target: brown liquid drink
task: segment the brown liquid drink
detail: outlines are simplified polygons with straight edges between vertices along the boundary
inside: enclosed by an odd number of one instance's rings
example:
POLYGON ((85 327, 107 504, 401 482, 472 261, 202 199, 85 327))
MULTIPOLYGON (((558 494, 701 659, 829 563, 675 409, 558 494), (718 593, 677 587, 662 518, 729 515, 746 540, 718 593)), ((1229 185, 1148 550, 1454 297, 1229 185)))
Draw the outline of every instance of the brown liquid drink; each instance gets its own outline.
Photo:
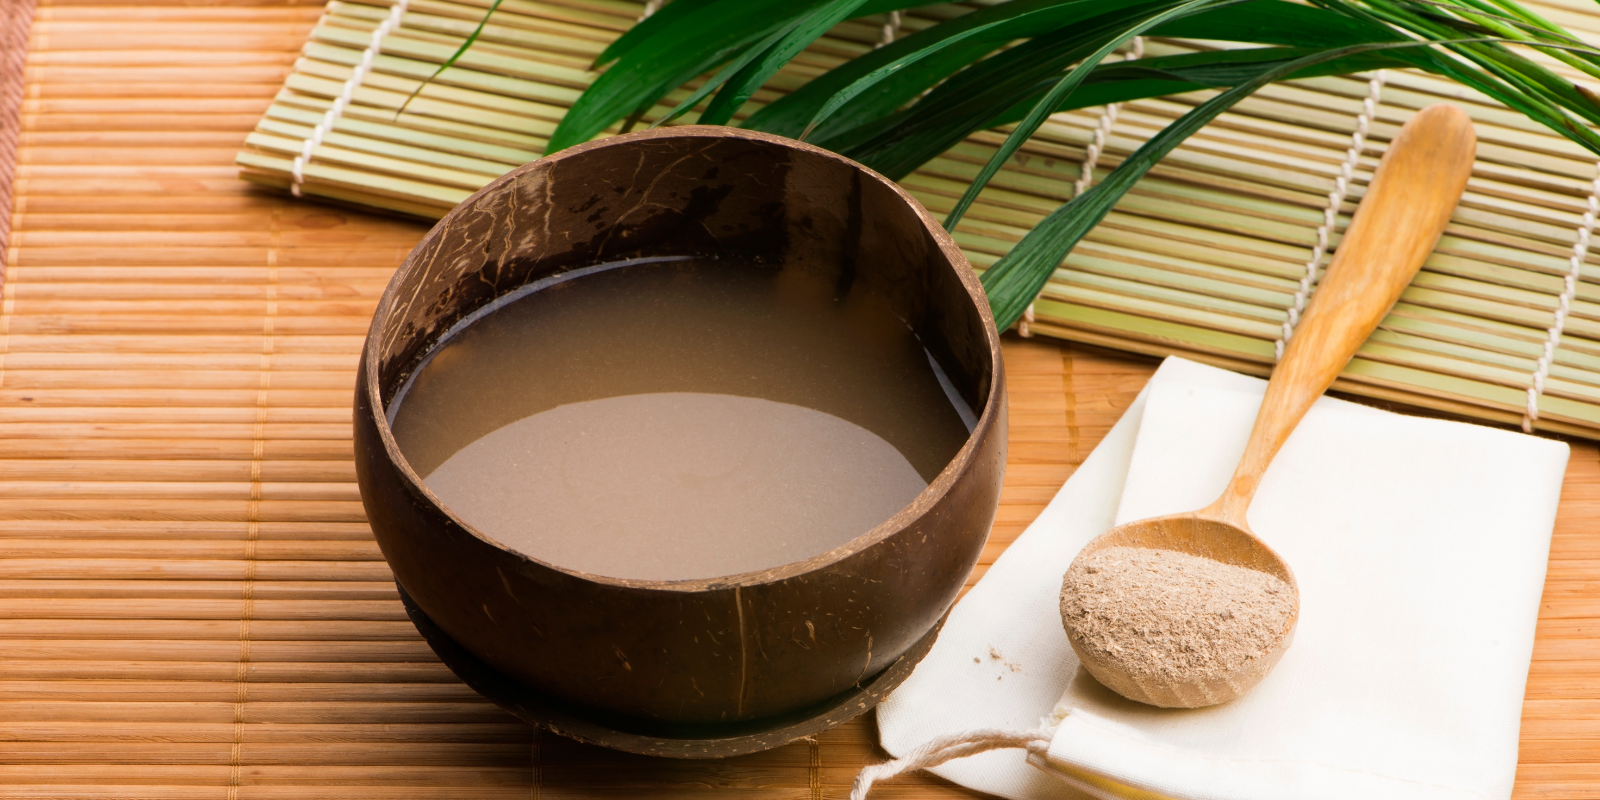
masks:
POLYGON ((408 461, 447 508, 486 536, 545 563, 608 577, 659 580, 710 578, 770 568, 820 555, 865 533, 905 506, 940 472, 966 440, 972 416, 911 330, 875 296, 859 289, 836 297, 836 287, 800 265, 760 265, 699 259, 661 259, 580 269, 511 294, 458 325, 432 351, 388 410, 397 440, 408 461))

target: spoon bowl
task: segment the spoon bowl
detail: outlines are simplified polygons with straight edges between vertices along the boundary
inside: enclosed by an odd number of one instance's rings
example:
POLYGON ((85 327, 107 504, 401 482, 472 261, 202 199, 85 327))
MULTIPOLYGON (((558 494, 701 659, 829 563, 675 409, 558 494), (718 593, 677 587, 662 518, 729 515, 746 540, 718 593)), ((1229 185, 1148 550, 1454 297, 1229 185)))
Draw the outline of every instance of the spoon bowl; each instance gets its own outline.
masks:
MULTIPOLYGON (((1179 674, 1158 679, 1134 673, 1109 653, 1089 647, 1073 619, 1063 613, 1063 625, 1082 664, 1101 683, 1129 699, 1157 706, 1190 708, 1225 703, 1243 694, 1263 679, 1288 648, 1299 615, 1300 593, 1288 564, 1251 532, 1245 513, 1272 459, 1316 400, 1334 383, 1356 352, 1391 309, 1437 243, 1466 186, 1475 156, 1476 138, 1470 118, 1455 105, 1443 104, 1426 108, 1410 119, 1390 144, 1305 314, 1297 320, 1292 310, 1284 330, 1286 347, 1270 378, 1260 410, 1235 473, 1218 501, 1199 511, 1125 523, 1092 540, 1075 559, 1074 566, 1096 552, 1116 546, 1175 551, 1270 574, 1290 585, 1293 609, 1275 640, 1227 675, 1179 674)), ((1130 641, 1119 652, 1136 652, 1141 642, 1130 641)))
POLYGON ((1175 551, 1269 574, 1285 582, 1291 588, 1294 610, 1264 655, 1247 663, 1243 669, 1225 678, 1201 677, 1187 681, 1158 682, 1134 675, 1096 649, 1088 646, 1070 623, 1066 627, 1070 642, 1084 667, 1104 685, 1131 700, 1162 707, 1191 708, 1222 703, 1241 695, 1267 675, 1289 646, 1298 617, 1299 589, 1288 563, 1246 528, 1207 516, 1202 512, 1192 512, 1139 520, 1118 526, 1091 541, 1078 555, 1075 563, 1108 548, 1123 547, 1175 551))

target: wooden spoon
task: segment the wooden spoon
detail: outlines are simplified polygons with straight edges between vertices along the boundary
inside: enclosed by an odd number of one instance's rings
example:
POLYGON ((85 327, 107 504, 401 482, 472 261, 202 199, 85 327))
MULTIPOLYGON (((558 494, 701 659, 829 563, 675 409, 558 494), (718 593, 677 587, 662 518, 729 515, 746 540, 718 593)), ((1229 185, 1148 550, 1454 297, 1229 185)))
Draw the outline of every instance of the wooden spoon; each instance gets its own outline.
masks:
POLYGON ((1117 526, 1090 542, 1077 557, 1078 562, 1101 549, 1120 546, 1178 551, 1272 574, 1290 585, 1295 609, 1268 653, 1223 678, 1159 680, 1133 677, 1117 660, 1084 645, 1080 632, 1064 617, 1067 634, 1083 665, 1103 684, 1131 700, 1158 706, 1192 708, 1227 702, 1249 690, 1267 674, 1290 644, 1299 609, 1299 592, 1287 563, 1251 532, 1245 515, 1265 470, 1303 416, 1331 384, 1390 309, 1434 248, 1465 187, 1474 162, 1476 140, 1471 121, 1459 107, 1434 105, 1413 116, 1389 147, 1313 299, 1274 369, 1242 459, 1220 499, 1200 511, 1142 520, 1117 526))

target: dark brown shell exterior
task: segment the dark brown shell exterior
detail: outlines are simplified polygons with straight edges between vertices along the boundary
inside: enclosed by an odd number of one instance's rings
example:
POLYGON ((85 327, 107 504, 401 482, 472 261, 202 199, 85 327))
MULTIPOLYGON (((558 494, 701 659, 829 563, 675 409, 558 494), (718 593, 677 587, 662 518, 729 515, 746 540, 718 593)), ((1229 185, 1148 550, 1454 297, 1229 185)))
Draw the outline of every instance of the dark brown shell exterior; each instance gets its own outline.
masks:
POLYGON ((359 484, 370 524, 399 583, 440 629, 491 667, 538 690, 603 714, 677 723, 727 723, 789 714, 837 696, 893 663, 937 624, 954 600, 981 552, 996 511, 1005 461, 1005 399, 998 336, 977 278, 950 237, 894 183, 838 155, 779 137, 719 127, 681 127, 619 136, 567 150, 512 171, 462 203, 430 232, 396 273, 380 302, 362 354, 355 400, 355 449, 359 484), (860 286, 887 297, 943 363, 953 383, 981 415, 960 453, 911 505, 867 534, 818 557, 771 570, 708 580, 668 582, 622 580, 578 573, 506 550, 453 517, 424 486, 399 452, 382 410, 438 336, 473 309, 534 280, 588 265, 638 256, 730 254, 768 263, 797 257, 835 271, 841 287, 860 286))

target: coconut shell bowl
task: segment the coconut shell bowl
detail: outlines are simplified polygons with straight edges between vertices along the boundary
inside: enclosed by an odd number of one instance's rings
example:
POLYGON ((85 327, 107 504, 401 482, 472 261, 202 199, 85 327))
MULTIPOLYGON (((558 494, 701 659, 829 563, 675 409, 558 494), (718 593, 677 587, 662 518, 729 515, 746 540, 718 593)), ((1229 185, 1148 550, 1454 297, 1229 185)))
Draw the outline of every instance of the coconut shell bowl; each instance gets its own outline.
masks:
POLYGON ((683 127, 622 135, 566 150, 509 172, 459 205, 409 254, 380 300, 360 361, 354 408, 354 437, 358 482, 370 524, 416 625, 450 667, 478 691, 529 722, 584 741, 633 752, 689 758, 719 757, 768 749, 837 725, 869 709, 904 679, 927 650, 981 552, 996 512, 1005 463, 1006 409, 998 336, 981 287, 958 247, 922 207, 891 181, 836 154, 780 137, 719 127, 683 127), (728 255, 750 263, 780 263, 798 257, 837 271, 842 285, 874 291, 913 329, 977 417, 970 435, 953 459, 911 503, 873 529, 824 554, 771 569, 704 580, 648 581, 587 574, 523 555, 480 533, 445 507, 406 461, 386 420, 386 409, 439 337, 470 313, 529 283, 595 264, 635 258, 728 255))

